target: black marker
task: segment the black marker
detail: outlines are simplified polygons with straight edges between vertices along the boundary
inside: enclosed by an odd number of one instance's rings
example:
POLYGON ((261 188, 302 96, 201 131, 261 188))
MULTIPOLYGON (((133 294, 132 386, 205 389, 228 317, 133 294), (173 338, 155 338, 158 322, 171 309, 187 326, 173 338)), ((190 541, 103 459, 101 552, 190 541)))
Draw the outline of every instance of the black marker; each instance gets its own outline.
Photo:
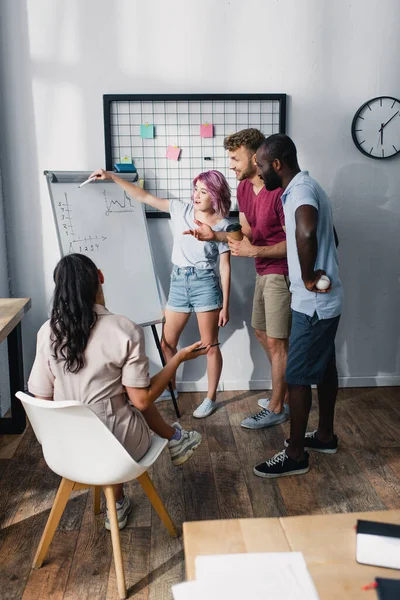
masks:
MULTIPOLYGON (((205 349, 207 347, 200 347, 193 350, 192 351, 193 353, 196 352, 200 351, 205 349)), ((217 343, 210 345, 210 347, 214 347, 220 345, 220 343, 217 343)))

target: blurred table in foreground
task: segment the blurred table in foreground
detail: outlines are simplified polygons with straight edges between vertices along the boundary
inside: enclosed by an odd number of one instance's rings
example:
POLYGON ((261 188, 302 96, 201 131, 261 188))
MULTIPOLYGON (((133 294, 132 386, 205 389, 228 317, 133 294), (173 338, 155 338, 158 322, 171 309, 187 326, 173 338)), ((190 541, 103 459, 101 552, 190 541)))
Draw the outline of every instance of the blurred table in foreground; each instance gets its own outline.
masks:
POLYGON ((0 344, 7 338, 8 348, 8 357, 11 403, 11 417, 4 417, 0 418, 0 434, 18 434, 23 432, 26 426, 26 419, 25 412, 20 402, 15 396, 16 391, 24 391, 23 355, 22 348, 21 322, 25 314, 31 307, 31 298, 0 298, 0 344))
POLYGON ((303 553, 308 568, 321 600, 368 600, 376 597, 375 591, 367 592, 362 590, 362 586, 374 581, 375 577, 400 578, 400 571, 358 564, 355 559, 356 551, 356 536, 355 527, 358 519, 400 524, 400 510, 275 518, 223 520, 190 522, 183 523, 183 535, 187 580, 195 580, 195 557, 199 555, 228 554, 236 553, 294 551, 303 553))

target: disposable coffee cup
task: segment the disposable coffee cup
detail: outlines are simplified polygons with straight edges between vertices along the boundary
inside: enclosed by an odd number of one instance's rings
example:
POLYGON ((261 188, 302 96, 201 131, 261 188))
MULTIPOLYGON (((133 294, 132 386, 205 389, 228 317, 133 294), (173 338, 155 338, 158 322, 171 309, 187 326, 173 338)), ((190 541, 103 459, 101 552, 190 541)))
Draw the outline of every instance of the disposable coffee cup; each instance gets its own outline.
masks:
POLYGON ((228 226, 226 230, 227 235, 228 239, 236 241, 240 241, 243 239, 242 226, 238 223, 233 223, 228 226))

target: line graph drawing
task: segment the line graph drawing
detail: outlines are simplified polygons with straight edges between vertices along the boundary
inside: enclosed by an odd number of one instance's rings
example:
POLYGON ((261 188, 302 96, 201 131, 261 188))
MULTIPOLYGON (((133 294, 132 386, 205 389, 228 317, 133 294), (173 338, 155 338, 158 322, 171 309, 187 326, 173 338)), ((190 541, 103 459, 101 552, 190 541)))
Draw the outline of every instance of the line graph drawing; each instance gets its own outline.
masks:
POLYGON ((72 253, 79 252, 81 253, 86 252, 92 252, 99 251, 100 242, 104 241, 108 238, 105 236, 90 236, 70 241, 69 252, 72 253))
POLYGON ((59 233, 63 232, 68 237, 69 249, 69 253, 73 253, 77 252, 82 253, 88 253, 95 252, 100 250, 100 244, 108 238, 103 235, 84 235, 80 235, 75 232, 72 216, 72 208, 68 198, 68 194, 64 191, 64 202, 60 201, 58 203, 58 211, 61 218, 59 221, 59 233))
POLYGON ((135 212, 135 207, 132 200, 128 194, 124 190, 124 195, 122 201, 112 199, 108 199, 106 189, 103 192, 106 208, 105 215, 108 216, 112 213, 122 213, 135 212), (113 206, 120 207, 113 209, 113 206))

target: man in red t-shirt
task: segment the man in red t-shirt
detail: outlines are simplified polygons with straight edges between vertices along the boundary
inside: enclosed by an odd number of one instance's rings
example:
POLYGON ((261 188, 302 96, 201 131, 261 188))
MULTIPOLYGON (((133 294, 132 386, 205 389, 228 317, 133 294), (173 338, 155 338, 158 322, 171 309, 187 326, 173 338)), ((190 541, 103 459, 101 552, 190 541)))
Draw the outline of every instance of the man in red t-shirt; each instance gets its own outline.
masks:
MULTIPOLYGON (((229 242, 232 256, 254 257, 257 274, 253 305, 252 326, 271 363, 272 377, 272 394, 270 399, 260 399, 261 412, 245 419, 241 424, 244 428, 257 429, 283 423, 286 419, 284 405, 287 389, 285 382, 285 375, 291 320, 290 298, 283 209, 281 201, 282 190, 267 191, 259 175, 255 159, 256 151, 265 140, 265 136, 257 129, 245 129, 224 139, 224 147, 229 152, 230 168, 234 171, 239 182, 237 193, 242 229, 245 236, 241 242, 229 242)), ((197 221, 198 229, 191 233, 201 240, 206 241, 213 239, 221 242, 227 240, 225 232, 214 232, 207 226, 197 221)))

